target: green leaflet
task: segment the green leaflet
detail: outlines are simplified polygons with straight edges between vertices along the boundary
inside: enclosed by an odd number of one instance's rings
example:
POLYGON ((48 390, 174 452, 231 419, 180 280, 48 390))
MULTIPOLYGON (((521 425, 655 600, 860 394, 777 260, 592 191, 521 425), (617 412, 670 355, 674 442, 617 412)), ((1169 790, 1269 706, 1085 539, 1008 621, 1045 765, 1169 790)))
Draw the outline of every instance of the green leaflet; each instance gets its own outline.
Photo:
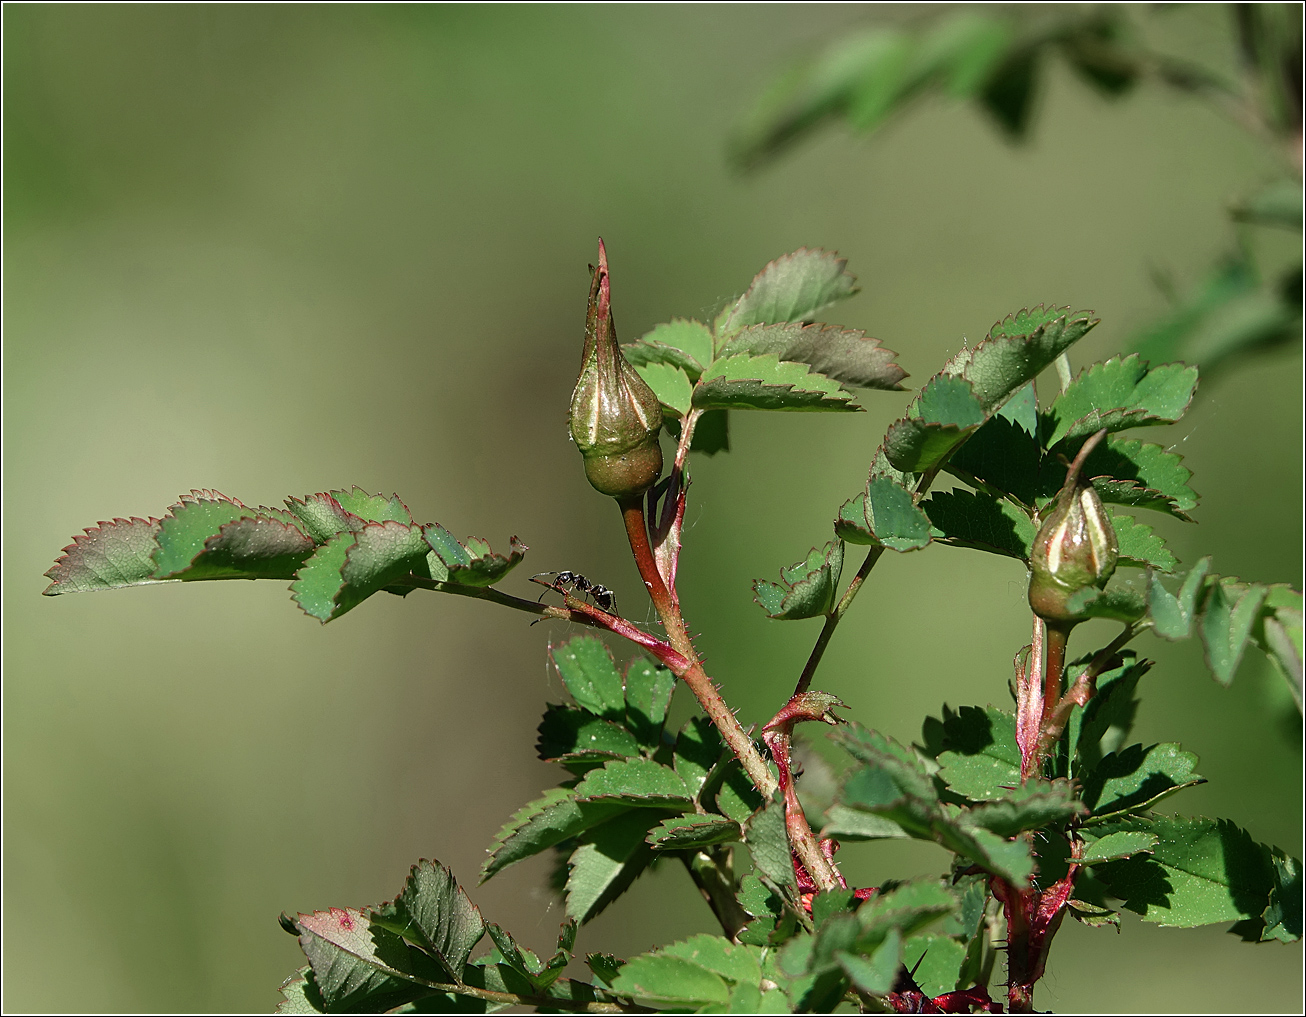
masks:
POLYGON ((1200 626, 1207 664, 1217 681, 1226 686, 1232 682, 1262 605, 1268 594, 1268 588, 1259 584, 1244 584, 1227 577, 1208 584, 1206 597, 1201 609, 1202 615, 1200 626))
POLYGON ((379 925, 423 948, 425 952, 435 958, 454 980, 460 979, 472 949, 484 934, 485 926, 478 909, 471 902, 447 868, 437 863, 422 861, 413 867, 404 889, 398 897, 371 910, 369 915, 374 926, 379 925))
POLYGON ((1117 538, 1120 565, 1144 568, 1154 568, 1169 574, 1179 562, 1166 546, 1163 539, 1148 525, 1137 522, 1131 517, 1108 509, 1117 538))
POLYGON ((1039 491, 1040 449, 1037 439, 1019 424, 1005 417, 1003 413, 1011 404, 1010 400, 998 414, 994 415, 967 440, 944 464, 944 470, 974 487, 985 487, 1013 498, 1022 505, 1032 507, 1039 491))
POLYGON ((1226 921, 1263 920, 1279 880, 1273 860, 1274 850, 1255 842, 1247 832, 1224 820, 1156 816, 1130 818, 1101 828, 1104 834, 1123 830, 1148 833, 1158 837, 1152 853, 1096 865, 1092 873, 1128 909, 1139 913, 1145 920, 1168 926, 1189 927, 1226 921))
POLYGON ((942 372, 927 383, 908 409, 907 416, 893 424, 885 436, 884 449, 889 462, 900 471, 923 472, 936 466, 944 459, 985 421, 986 411, 969 382, 963 378, 942 372))
POLYGON ((324 543, 339 532, 360 530, 365 522, 394 521, 409 524, 413 522, 412 516, 397 496, 386 498, 369 494, 357 486, 350 490, 314 494, 301 498, 289 498, 286 503, 290 511, 303 525, 315 542, 324 543))
POLYGON ((1067 609, 1073 613, 1089 618, 1104 618, 1127 622, 1138 621, 1146 615, 1147 603, 1144 597, 1126 586, 1113 585, 1101 590, 1094 587, 1087 587, 1072 595, 1067 601, 1067 609))
POLYGON ((1197 383, 1197 369, 1180 363, 1162 365, 1151 369, 1137 353, 1095 364, 1083 371, 1054 402, 1048 414, 1048 447, 1090 435, 1103 428, 1113 431, 1149 424, 1174 422, 1181 418, 1191 402, 1197 383))
POLYGON ((537 994, 546 992, 560 977, 572 957, 577 928, 575 921, 568 921, 562 924, 555 953, 546 960, 542 960, 530 950, 520 947, 508 932, 495 924, 486 924, 486 929, 505 965, 526 981, 529 993, 537 994))
POLYGON ((274 1012, 278 1014, 311 1014, 326 1013, 326 1004, 317 985, 310 966, 305 966, 283 982, 279 989, 283 997, 274 1012))
POLYGON ((1074 787, 1067 781, 1061 780, 1047 781, 1033 780, 1014 789, 1005 797, 991 800, 963 812, 966 822, 1005 837, 1011 837, 1023 831, 1036 829, 1068 820, 1074 816, 1088 812, 1077 799, 1074 787))
POLYGON ((882 941, 870 951, 868 956, 861 956, 844 951, 838 951, 834 955, 844 973, 852 983, 864 992, 882 995, 892 990, 898 970, 902 966, 903 952, 902 934, 896 929, 891 929, 885 935, 882 941))
MULTIPOLYGON (((1082 474, 1092 479, 1104 501, 1135 505, 1167 512, 1188 521, 1187 512, 1197 506, 1198 497, 1187 484, 1193 475, 1183 464, 1183 457, 1157 445, 1113 435, 1094 449, 1085 462, 1082 474)), ((1038 499, 1040 506, 1054 498, 1064 479, 1064 471, 1052 468, 1053 460, 1048 460, 1038 499)))
MULTIPOLYGON (((1149 853, 1159 840, 1156 834, 1145 831, 1118 830, 1096 839, 1088 839, 1079 860, 1081 865, 1090 866, 1130 857, 1142 853, 1149 853)), ((1090 827, 1085 832, 1086 838, 1091 838, 1095 830, 1090 827)))
POLYGON ((290 521, 293 517, 284 511, 273 509, 252 509, 217 492, 204 490, 182 497, 161 522, 155 537, 157 548, 154 555, 156 579, 180 578, 195 579, 228 578, 291 578, 298 566, 313 549, 313 542, 290 521))
POLYGON ((961 490, 934 492, 920 506, 929 518, 933 539, 955 546, 968 547, 1027 560, 1037 531, 1033 522, 1027 514, 1011 502, 961 490))
POLYGON ((824 375, 813 373, 803 364, 780 361, 773 353, 760 356, 739 355, 715 361, 700 379, 693 392, 693 406, 700 408, 835 411, 860 411, 861 407, 852 401, 852 394, 824 375))
POLYGON ((639 756, 641 752, 640 746, 633 735, 623 726, 601 719, 586 711, 563 706, 549 705, 538 728, 537 754, 545 761, 572 762, 592 762, 639 756))
POLYGON ((837 539, 819 548, 812 548, 805 560, 780 570, 781 583, 760 579, 754 581, 755 600, 771 618, 789 620, 804 619, 828 614, 834 606, 838 595, 838 585, 842 567, 844 546, 843 541, 837 539))
POLYGON ((669 817, 649 832, 645 841, 657 850, 675 850, 704 847, 722 843, 739 841, 742 837, 742 831, 738 823, 722 817, 685 815, 669 817))
POLYGON ((642 657, 636 657, 629 664, 624 678, 625 716, 625 728, 645 746, 655 748, 661 745, 663 727, 670 701, 675 690, 676 678, 670 670, 642 657))
POLYGON ((797 885, 785 827, 783 799, 777 793, 776 797, 762 809, 751 816, 744 825, 744 840, 748 847, 750 856, 757 871, 774 885, 783 888, 792 888, 797 885))
POLYGON ((551 657, 567 690, 579 706, 593 714, 620 723, 626 715, 626 699, 625 684, 606 646, 595 636, 578 636, 559 646, 551 649, 551 657))
POLYGON ((953 937, 931 933, 924 933, 913 937, 904 944, 902 962, 909 971, 914 971, 913 979, 925 995, 934 997, 957 989, 962 967, 967 958, 967 946, 953 937))
MULTIPOLYGON (((722 937, 701 934, 628 960, 611 983, 614 993, 658 1004, 703 1007, 723 1006, 734 999, 736 988, 750 986, 755 990, 759 1004, 762 973, 759 948, 734 944, 722 937)), ((728 1012, 747 1012, 731 1005, 728 1012)))
POLYGON ((1015 716, 993 708, 963 707, 955 712, 944 706, 942 720, 930 718, 925 721, 923 736, 928 751, 936 755, 940 767, 939 777, 956 793, 975 801, 993 800, 1008 797, 1013 789, 1020 785, 1020 752, 1015 739, 1015 716))
POLYGON ((884 476, 872 476, 865 491, 842 505, 834 524, 837 536, 847 542, 859 544, 879 544, 899 552, 922 548, 930 542, 930 520, 909 491, 895 479, 884 476))
POLYGON ((748 325, 811 320, 816 312, 839 300, 848 298, 860 291, 855 278, 846 272, 847 261, 834 253, 818 249, 801 248, 771 262, 755 276, 748 290, 716 318, 715 331, 719 344, 748 325))
POLYGON ((684 811, 693 809, 692 794, 682 778, 672 769, 652 760, 632 759, 606 763, 602 768, 589 771, 574 791, 578 802, 614 802, 643 807, 668 808, 684 811))
POLYGON ((1141 811, 1178 790, 1204 783, 1206 779, 1196 774, 1197 756, 1169 743, 1145 747, 1137 744, 1105 756, 1086 775, 1082 775, 1083 787, 1082 798, 1091 811, 1094 821, 1120 813, 1141 811))
POLYGON ((710 719, 701 716, 692 718, 686 723, 677 736, 673 755, 673 765, 676 772, 696 798, 701 794, 711 772, 725 760, 725 747, 718 730, 710 719))
MULTIPOLYGON (((1122 665, 1098 676, 1096 693, 1085 707, 1075 706, 1066 729, 1067 745, 1073 748, 1074 756, 1072 773, 1078 779, 1099 763, 1104 754, 1104 739, 1110 732, 1112 745, 1105 749, 1108 753, 1121 743, 1131 730, 1138 704, 1135 693, 1139 679, 1151 669, 1152 661, 1137 660, 1134 651, 1126 650, 1121 653, 1122 665)), ((1072 664, 1066 675, 1066 685, 1073 684, 1092 660, 1090 656, 1072 664)))
POLYGON ((820 832, 821 838, 833 837, 842 842, 903 838, 908 835, 895 823, 888 819, 835 803, 825 812, 825 823, 820 832))
POLYGON ((901 390, 906 373, 894 361, 895 354, 861 331, 822 323, 805 324, 792 321, 783 323, 750 325, 723 343, 717 355, 722 358, 743 354, 754 356, 774 353, 780 360, 807 364, 813 371, 846 385, 889 390, 901 390))
POLYGON ((658 398, 662 405, 674 412, 678 416, 683 417, 690 411, 693 392, 693 385, 685 370, 678 366, 669 363, 657 361, 635 366, 636 371, 658 398))
POLYGON ((429 547, 419 528, 399 522, 368 522, 356 533, 341 533, 319 548, 300 570, 291 588, 294 598, 305 612, 325 623, 345 613, 379 590, 414 572, 425 572, 429 547))
POLYGON ((432 578, 465 586, 484 587, 493 585, 519 564, 528 548, 519 542, 516 536, 510 537, 510 550, 507 556, 495 553, 487 542, 477 537, 469 537, 465 545, 439 524, 428 524, 422 528, 423 535, 443 569, 438 568, 428 560, 428 568, 432 578))
POLYGON ((630 809, 587 832, 568 860, 568 875, 565 888, 566 914, 584 925, 628 888, 649 863, 654 854, 644 841, 650 825, 658 819, 658 814, 642 809, 630 809))
POLYGON ((637 342, 623 346, 623 352, 629 362, 637 368, 656 363, 675 367, 685 372, 691 382, 696 382, 705 369, 715 358, 712 332, 707 326, 698 321, 675 318, 671 322, 658 325, 637 342))
POLYGON ((892 740, 854 725, 838 730, 834 736, 849 752, 867 765, 849 775, 841 794, 843 804, 891 819, 911 836, 935 842, 1014 884, 1026 884, 1034 870, 1028 845, 1021 841, 1009 841, 968 821, 964 813, 956 817, 946 811, 938 799, 933 783, 919 759, 892 740))
POLYGON ((98 591, 154 582, 155 565, 152 557, 157 547, 155 538, 161 522, 156 519, 133 518, 102 522, 72 539, 73 543, 64 548, 61 556, 44 575, 52 581, 42 594, 54 597, 64 593, 98 591))
POLYGON ((1198 561, 1184 578, 1177 595, 1169 593, 1156 573, 1149 573, 1147 593, 1149 615, 1152 619, 1154 632, 1169 640, 1186 639, 1190 634, 1199 596, 1203 591, 1205 578, 1212 562, 1209 556, 1198 561))
POLYGON ((515 813, 498 833, 482 868, 480 881, 484 882, 510 864, 543 851, 563 841, 574 837, 627 811, 627 807, 619 803, 610 802, 578 803, 572 791, 562 788, 553 788, 515 813))

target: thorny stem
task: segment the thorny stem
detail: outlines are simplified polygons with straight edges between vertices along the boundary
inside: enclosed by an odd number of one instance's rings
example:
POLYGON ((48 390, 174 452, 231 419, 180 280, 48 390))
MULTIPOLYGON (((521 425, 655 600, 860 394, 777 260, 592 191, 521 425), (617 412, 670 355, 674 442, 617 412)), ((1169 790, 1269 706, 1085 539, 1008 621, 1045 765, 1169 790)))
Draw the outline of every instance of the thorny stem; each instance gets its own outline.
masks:
POLYGON ((682 670, 673 669, 692 691, 763 797, 769 799, 778 786, 765 761, 702 667, 679 610, 679 605, 669 591, 659 571, 649 542, 642 497, 618 499, 633 556, 673 648, 684 658, 687 664, 682 670))
POLYGON ((790 844, 803 866, 816 884, 823 890, 839 889, 845 885, 831 859, 827 858, 808 822, 797 794, 790 764, 792 741, 791 724, 787 724, 767 733, 764 738, 780 773, 780 783, 784 797, 786 833, 790 844))

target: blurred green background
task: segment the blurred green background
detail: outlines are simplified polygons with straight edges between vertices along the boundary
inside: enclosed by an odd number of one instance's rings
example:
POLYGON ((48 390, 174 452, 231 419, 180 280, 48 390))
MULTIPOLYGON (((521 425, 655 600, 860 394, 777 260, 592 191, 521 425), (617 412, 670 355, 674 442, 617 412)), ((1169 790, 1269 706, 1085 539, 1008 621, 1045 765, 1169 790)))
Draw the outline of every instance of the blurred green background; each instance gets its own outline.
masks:
MULTIPOLYGON (((1195 282, 1230 243, 1226 203, 1277 173, 1259 144, 1208 108, 1152 86, 1108 104, 1054 65, 1027 146, 1011 148, 970 109, 930 103, 867 142, 831 130, 753 177, 732 176, 723 159, 727 130, 788 59, 845 26, 901 11, 823 6, 622 7, 5 6, 4 1007, 13 1010, 270 1011, 301 956, 277 912, 373 903, 394 893, 417 857, 439 857, 468 885, 503 819, 557 778, 532 752, 539 712, 562 693, 544 651, 568 633, 454 597, 378 597, 325 629, 299 614, 281 583, 219 583, 43 600, 41 575, 74 533, 104 517, 161 514, 180 491, 211 486, 253 504, 350 484, 401 495, 417 517, 502 544, 515 532, 532 547, 524 572, 572 568, 616 589, 629 613, 640 589, 611 503, 588 488, 564 429, 597 235, 609 243, 618 329, 626 341, 673 315, 708 315, 773 257, 804 244, 839 249, 864 287, 835 319, 882 338, 918 382, 1003 314, 1042 300, 1095 308, 1104 323, 1072 352, 1076 366, 1115 353, 1132 330, 1165 308, 1148 269, 1195 282)), ((748 587, 827 538, 834 508, 860 486, 876 440, 909 396, 868 392, 864 416, 734 414, 732 452, 696 465, 681 575, 684 606, 713 673, 747 724, 764 720, 788 694, 818 626, 767 622, 748 587)), ((826 658, 819 684, 849 702, 857 719, 907 741, 941 704, 1005 703, 1012 654, 1029 636, 1020 565, 971 551, 938 547, 883 561, 826 658)), ((1155 436, 1182 449, 1204 500, 1196 526, 1158 524, 1185 561, 1212 552, 1218 572, 1301 583, 1301 348, 1247 358, 1204 385, 1187 421, 1155 436)), ((1198 645, 1139 644, 1161 662, 1147 678, 1136 738, 1182 741, 1212 782, 1179 798, 1182 812, 1233 817, 1259 838, 1301 854, 1300 726, 1278 678, 1255 656, 1226 691, 1205 674, 1198 645)), ((1219 929, 1160 930, 1127 917, 1121 935, 1066 924, 1036 1002, 1060 1010, 1298 1010, 1301 949, 1243 944, 1219 929)), ((685 876, 667 866, 582 931, 579 947, 626 954, 712 925, 685 876)), ((563 916, 536 858, 473 892, 485 915, 543 948, 563 916)), ((942 868, 942 850, 897 843, 847 847, 840 858, 858 885, 942 868)), ((1176 30, 1217 55, 1227 43, 1223 14, 1200 9, 1175 14, 1176 30)))

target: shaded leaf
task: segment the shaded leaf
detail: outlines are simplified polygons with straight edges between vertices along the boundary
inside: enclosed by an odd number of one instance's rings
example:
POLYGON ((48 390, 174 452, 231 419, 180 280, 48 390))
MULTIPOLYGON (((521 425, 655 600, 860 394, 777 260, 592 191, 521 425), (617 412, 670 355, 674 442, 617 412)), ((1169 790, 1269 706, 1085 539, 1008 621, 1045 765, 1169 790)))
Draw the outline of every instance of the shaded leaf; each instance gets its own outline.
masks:
POLYGON ((1033 522, 1024 511, 1007 501, 961 490, 935 492, 920 505, 931 521, 933 539, 955 546, 969 547, 1027 560, 1037 531, 1033 522))
POLYGON ((73 592, 89 592, 157 582, 153 577, 155 570, 153 555, 157 547, 155 538, 160 526, 160 520, 134 518, 99 522, 96 526, 73 538, 73 543, 64 548, 61 556, 44 575, 52 581, 42 594, 50 596, 73 592))
POLYGON ((797 886, 788 838, 786 831, 783 799, 777 793, 776 797, 744 823, 744 839, 756 869, 774 885, 783 888, 797 886))
MULTIPOLYGON (((1158 841, 1157 835, 1147 831, 1120 830, 1087 842, 1079 859, 1082 865, 1089 866, 1130 857, 1142 853, 1149 853, 1158 841)), ((1092 827, 1085 834, 1091 835, 1092 827)))
POLYGON ((649 844, 658 850, 695 849, 722 843, 734 842, 742 839, 742 830, 737 822, 723 817, 686 815, 669 817, 650 831, 646 839, 649 844))
POLYGON ((1047 307, 1039 305, 1031 309, 1024 309, 996 323, 984 340, 972 347, 964 348, 945 365, 944 373, 958 375, 968 381, 985 412, 990 414, 1036 377, 1060 355, 1098 323, 1087 310, 1071 314, 1068 307, 1047 307))
POLYGON ((589 762, 640 756, 640 746, 632 734, 620 725, 598 718, 586 711, 549 704, 538 730, 537 752, 541 759, 548 761, 589 762))
POLYGON ((472 904, 447 867, 424 860, 413 866, 403 892, 395 899, 370 910, 369 915, 374 925, 380 925, 421 947, 441 965, 455 981, 459 980, 472 950, 484 934, 485 925, 478 909, 472 904))
POLYGON ((762 807, 763 799, 737 761, 733 758, 724 764, 724 770, 721 776, 721 786, 715 797, 716 807, 721 813, 740 823, 746 822, 753 813, 762 807))
POLYGON ((772 619, 795 620, 825 615, 834 607, 838 594, 838 585, 842 567, 844 546, 842 541, 837 539, 819 548, 812 548, 806 559, 781 570, 779 583, 761 579, 755 580, 753 586, 756 601, 772 619))
POLYGON ((899 390, 906 373, 894 360, 896 354, 862 331, 823 323, 804 324, 792 321, 773 324, 752 325, 739 332, 722 344, 718 352, 720 358, 745 354, 751 356, 774 354, 783 362, 798 362, 806 364, 815 372, 849 386, 893 390, 899 390))
POLYGON ((882 995, 892 990, 903 958, 903 943, 901 933, 896 929, 890 929, 879 943, 865 957, 844 951, 835 954, 838 963, 851 982, 864 992, 882 995))
POLYGON ((870 840, 906 838, 907 834, 895 823, 885 818, 835 803, 825 813, 825 823, 820 832, 821 839, 830 838, 851 842, 870 840))
POLYGON ((1015 740, 1015 717, 995 708, 963 707, 955 713, 945 706, 942 721, 926 721, 926 740, 931 749, 938 748, 939 777, 955 792, 971 800, 994 800, 1007 797, 1020 783, 1021 754, 1015 740))
MULTIPOLYGON (((1187 484, 1193 475, 1183 464, 1183 457, 1157 445, 1113 435, 1098 445, 1086 459, 1081 475, 1091 478, 1104 501, 1134 505, 1167 512, 1188 521, 1187 512, 1197 505, 1198 497, 1187 484), (1146 496, 1145 492, 1155 492, 1160 498, 1146 496)), ((1055 497, 1064 479, 1064 471, 1045 470, 1038 501, 1040 507, 1055 497)))
MULTIPOLYGON (((1121 664, 1099 675, 1095 694, 1085 707, 1075 707, 1067 727, 1067 744, 1073 747, 1075 754, 1074 776, 1079 779, 1102 759, 1104 739, 1110 731, 1113 735, 1111 748, 1119 744, 1131 729, 1138 706, 1136 689, 1139 679, 1151 669, 1152 661, 1137 659, 1133 651, 1127 650, 1121 653, 1121 664)), ((1066 683, 1073 686, 1093 658, 1087 657, 1068 668, 1066 683)))
POLYGON ((816 312, 839 300, 848 298, 859 291, 855 277, 846 272, 847 261, 834 253, 819 249, 800 248, 769 263, 754 279, 748 290, 718 316, 715 327, 718 343, 750 325, 810 321, 816 312))
POLYGON ((568 875, 565 890, 567 915, 583 924, 589 921, 628 888, 649 863, 654 855, 644 840, 652 820, 656 820, 656 815, 641 809, 632 809, 588 831, 568 860, 568 875))
POLYGON ((1184 751, 1175 743, 1156 744, 1147 748, 1137 744, 1106 756, 1083 777, 1083 800, 1089 807, 1095 820, 1119 813, 1140 811, 1178 790, 1206 782, 1204 778, 1195 773, 1198 758, 1194 754, 1184 751))
POLYGON ((671 671, 641 656, 633 659, 628 666, 624 679, 625 713, 625 727, 645 746, 656 747, 661 744, 663 727, 670 702, 675 690, 676 678, 671 671))
POLYGON ((1089 618, 1104 618, 1127 622, 1137 621, 1145 616, 1147 611, 1147 602, 1144 597, 1126 586, 1108 586, 1105 590, 1092 587, 1083 588, 1067 598, 1067 610, 1073 615, 1089 618))
POLYGON ((774 354, 753 357, 742 355, 717 360, 701 377, 693 392, 693 406, 703 408, 829 411, 860 411, 860 407, 852 401, 852 395, 833 380, 812 372, 803 364, 779 361, 774 354))
POLYGON ((924 547, 930 542, 930 522, 924 511, 916 504, 912 494, 896 481, 887 477, 873 477, 868 483, 864 496, 858 496, 863 500, 863 525, 875 542, 896 551, 903 552, 924 547))
POLYGON ((966 823, 983 828, 1004 837, 1009 837, 1026 830, 1031 830, 1066 821, 1087 811, 1077 799, 1074 787, 1066 780, 1045 781, 1032 780, 1014 789, 1005 797, 988 801, 965 811, 961 816, 966 823))
MULTIPOLYGON (((1012 497, 1024 506, 1033 506, 1039 490, 1040 447, 1037 439, 1019 423, 1014 422, 1003 415, 1014 399, 973 434, 945 463, 944 469, 968 484, 1012 497)), ((1027 386, 1021 393, 1032 390, 1027 386)))
POLYGON ((676 738, 673 756, 673 767, 695 798, 700 795, 711 772, 724 759, 725 747, 718 730, 708 717, 692 717, 683 727, 676 738))
POLYGON ((1142 915, 1144 920, 1168 926, 1188 927, 1242 919, 1261 919, 1276 881, 1269 849, 1255 842, 1247 832, 1224 820, 1156 816, 1131 818, 1103 827, 1103 833, 1124 830, 1154 834, 1158 839, 1151 854, 1095 865, 1092 873, 1128 909, 1142 915))
POLYGON ((938 465, 986 420, 986 409, 977 397, 969 382, 963 378, 947 373, 946 369, 926 384, 908 409, 907 415, 891 426, 885 437, 884 450, 889 462, 900 471, 923 472, 938 465))
POLYGON ((500 830, 490 848, 480 876, 482 883, 510 864, 543 851, 565 840, 571 839, 627 810, 623 804, 606 802, 577 803, 571 790, 555 788, 545 792, 543 796, 518 810, 500 830))

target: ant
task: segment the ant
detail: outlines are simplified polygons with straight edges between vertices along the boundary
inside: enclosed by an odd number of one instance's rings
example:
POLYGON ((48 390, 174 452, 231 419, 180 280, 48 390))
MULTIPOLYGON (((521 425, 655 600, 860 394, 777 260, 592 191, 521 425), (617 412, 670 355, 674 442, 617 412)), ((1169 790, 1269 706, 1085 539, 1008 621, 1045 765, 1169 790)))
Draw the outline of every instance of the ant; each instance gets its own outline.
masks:
POLYGON ((587 594, 599 608, 611 614, 617 614, 615 593, 600 584, 593 583, 582 574, 570 571, 543 572, 531 577, 532 581, 561 593, 567 592, 563 587, 569 586, 583 594, 587 594), (554 582, 545 582, 540 579, 541 576, 557 576, 554 582))

